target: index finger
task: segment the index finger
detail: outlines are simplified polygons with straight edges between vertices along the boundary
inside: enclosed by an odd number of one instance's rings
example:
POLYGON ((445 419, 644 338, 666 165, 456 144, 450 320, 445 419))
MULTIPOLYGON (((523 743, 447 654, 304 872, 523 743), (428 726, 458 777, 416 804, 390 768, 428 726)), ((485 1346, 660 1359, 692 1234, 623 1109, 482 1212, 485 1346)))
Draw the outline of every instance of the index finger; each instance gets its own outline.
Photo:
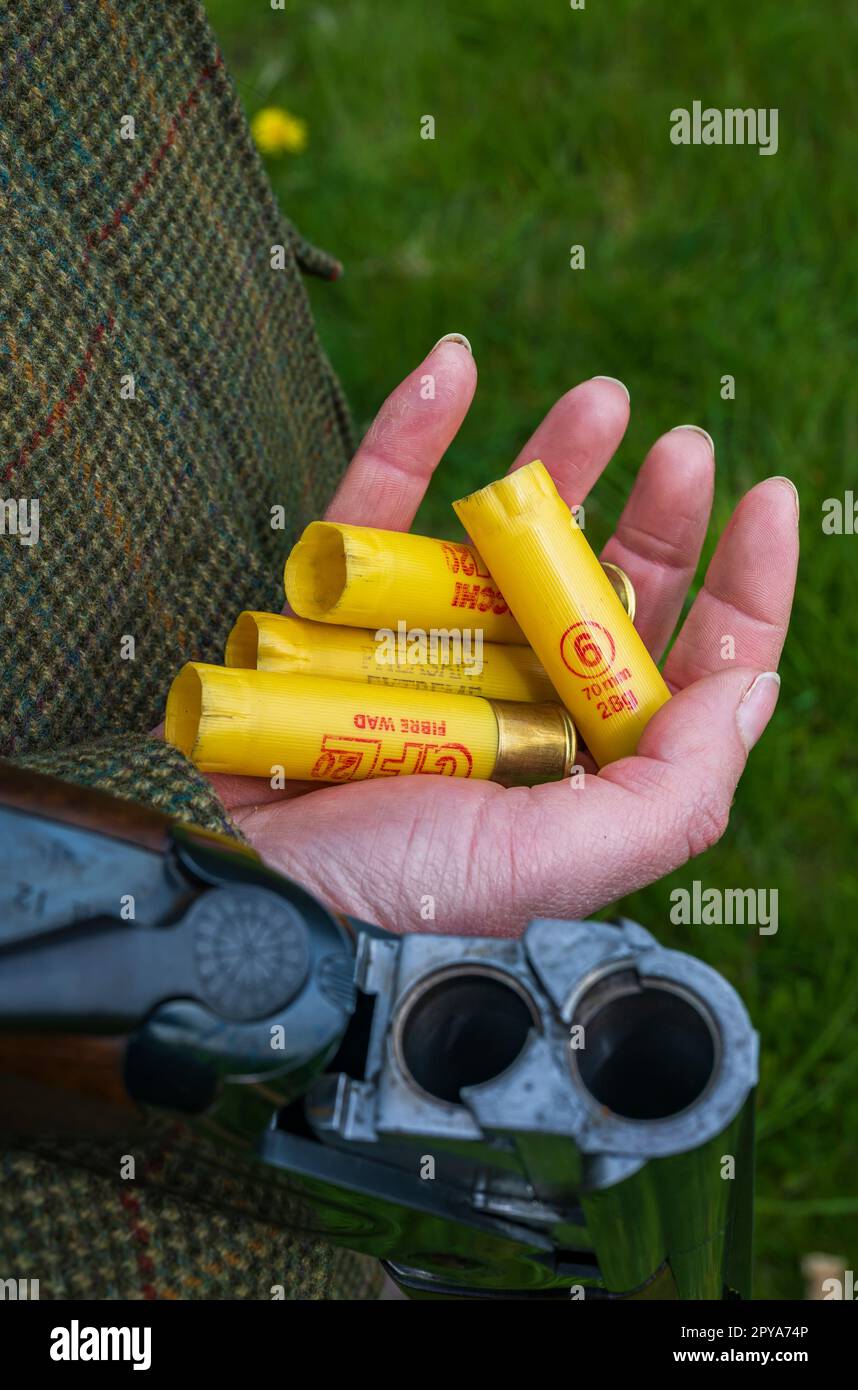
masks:
POLYGON ((325 514, 324 520, 394 530, 408 530, 434 471, 455 436, 469 408, 476 387, 477 370, 470 348, 460 335, 452 335, 437 344, 419 366, 412 371, 384 402, 346 471, 325 514))

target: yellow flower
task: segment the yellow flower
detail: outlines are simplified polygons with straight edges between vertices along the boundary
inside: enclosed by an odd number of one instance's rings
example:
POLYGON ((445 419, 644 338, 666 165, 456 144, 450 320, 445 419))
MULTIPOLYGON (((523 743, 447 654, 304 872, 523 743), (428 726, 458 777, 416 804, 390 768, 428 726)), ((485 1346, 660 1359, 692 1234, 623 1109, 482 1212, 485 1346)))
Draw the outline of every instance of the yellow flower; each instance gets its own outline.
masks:
POLYGON ((251 131, 257 147, 263 154, 298 153, 304 150, 307 142, 307 129, 305 121, 292 115, 282 107, 266 107, 257 112, 251 123, 251 131))

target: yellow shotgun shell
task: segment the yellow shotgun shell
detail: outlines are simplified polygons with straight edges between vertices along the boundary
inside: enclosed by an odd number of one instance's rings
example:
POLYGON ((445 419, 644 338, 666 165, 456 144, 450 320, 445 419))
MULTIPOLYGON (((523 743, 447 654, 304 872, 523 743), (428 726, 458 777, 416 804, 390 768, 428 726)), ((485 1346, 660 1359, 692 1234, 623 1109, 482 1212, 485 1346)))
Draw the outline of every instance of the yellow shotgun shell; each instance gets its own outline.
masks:
POLYGON ((366 629, 395 628, 400 619, 425 630, 464 624, 483 631, 484 640, 524 645, 525 639, 481 557, 469 545, 406 533, 317 521, 308 526, 286 560, 285 589, 289 605, 299 617, 366 629))
POLYGON ((228 637, 224 658, 227 666, 367 682, 373 684, 530 702, 557 701, 557 695, 531 647, 476 642, 469 631, 409 629, 402 621, 395 630, 370 631, 315 622, 266 612, 242 611, 228 637))
POLYGON ((506 785, 530 785, 567 776, 575 762, 576 742, 574 726, 563 705, 491 701, 478 697, 362 685, 354 682, 188 662, 175 679, 168 694, 165 737, 205 771, 270 777, 282 772, 283 778, 338 783, 388 776, 426 774, 496 780, 506 785))
MULTIPOLYGON (((505 599, 479 553, 471 545, 407 533, 315 521, 308 526, 286 561, 284 581, 288 604, 300 618, 364 629, 396 629, 401 621, 425 631, 464 630, 480 630, 485 641, 525 645, 525 636, 511 615, 505 599)), ((636 597, 630 580, 619 567, 605 562, 603 568, 633 622, 636 597)))
POLYGON ((671 697, 668 689, 611 584, 543 464, 538 459, 452 505, 488 565, 599 767, 634 753, 643 730, 654 713, 671 697))
POLYGON ((600 561, 601 568, 606 574, 630 621, 634 623, 636 612, 636 594, 632 582, 626 573, 618 566, 610 562, 600 561))

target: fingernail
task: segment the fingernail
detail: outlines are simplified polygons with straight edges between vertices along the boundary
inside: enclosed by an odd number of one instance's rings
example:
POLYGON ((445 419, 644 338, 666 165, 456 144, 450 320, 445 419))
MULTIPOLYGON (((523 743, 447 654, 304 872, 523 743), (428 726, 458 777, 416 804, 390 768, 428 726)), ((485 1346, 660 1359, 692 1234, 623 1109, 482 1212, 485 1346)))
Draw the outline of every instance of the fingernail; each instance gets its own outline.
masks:
POLYGON ((752 749, 763 733, 775 709, 779 693, 781 681, 777 672, 772 671, 759 674, 745 693, 738 707, 736 716, 740 734, 748 752, 752 749))
POLYGON ((630 401, 630 393, 626 385, 620 380, 611 376, 603 375, 597 375, 590 379, 593 380, 598 380, 607 381, 620 387, 626 395, 627 401, 630 401))
POLYGON ((796 512, 796 520, 798 524, 800 516, 800 501, 798 492, 796 487, 792 480, 785 476, 781 475, 773 475, 768 481, 776 481, 787 486, 791 492, 794 500, 796 512))
POLYGON ((467 337, 460 333, 447 333, 439 339, 433 347, 432 351, 442 344, 447 342, 451 342, 459 344, 465 347, 470 354, 473 355, 471 345, 467 337))
POLYGON ((693 424, 683 424, 675 427, 669 432, 674 432, 686 430, 694 432, 703 437, 708 443, 714 458, 715 454, 715 447, 713 439, 705 429, 693 424))

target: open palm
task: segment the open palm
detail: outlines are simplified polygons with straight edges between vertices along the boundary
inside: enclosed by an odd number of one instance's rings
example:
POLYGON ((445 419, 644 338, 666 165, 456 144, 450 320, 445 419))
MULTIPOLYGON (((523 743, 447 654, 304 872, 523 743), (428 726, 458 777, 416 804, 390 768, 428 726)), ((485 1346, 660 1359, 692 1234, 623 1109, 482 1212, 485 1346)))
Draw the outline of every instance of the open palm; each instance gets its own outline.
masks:
MULTIPOLYGON (((443 777, 407 777, 355 783, 297 796, 275 792, 258 779, 217 776, 211 778, 234 821, 264 858, 337 909, 397 930, 515 936, 534 916, 580 917, 666 874, 712 845, 725 829, 736 785, 750 750, 774 711, 779 685, 775 672, 787 629, 798 557, 797 496, 786 478, 758 483, 737 505, 663 671, 674 696, 645 729, 637 754, 582 778, 528 789, 443 777)), ((637 590, 637 627, 656 660, 668 645, 696 566, 711 511, 715 460, 707 435, 681 426, 658 439, 646 458, 604 557, 625 568, 637 590)), ((476 365, 466 345, 444 339, 386 401, 350 466, 326 514, 329 520, 408 530, 430 477, 464 418, 476 388, 476 365), (420 387, 428 374, 435 378, 434 399, 426 400, 420 387)), ((608 378, 593 378, 560 398, 522 450, 513 467, 541 457, 568 505, 581 503, 610 460, 625 431, 630 410, 624 388, 608 378)))

